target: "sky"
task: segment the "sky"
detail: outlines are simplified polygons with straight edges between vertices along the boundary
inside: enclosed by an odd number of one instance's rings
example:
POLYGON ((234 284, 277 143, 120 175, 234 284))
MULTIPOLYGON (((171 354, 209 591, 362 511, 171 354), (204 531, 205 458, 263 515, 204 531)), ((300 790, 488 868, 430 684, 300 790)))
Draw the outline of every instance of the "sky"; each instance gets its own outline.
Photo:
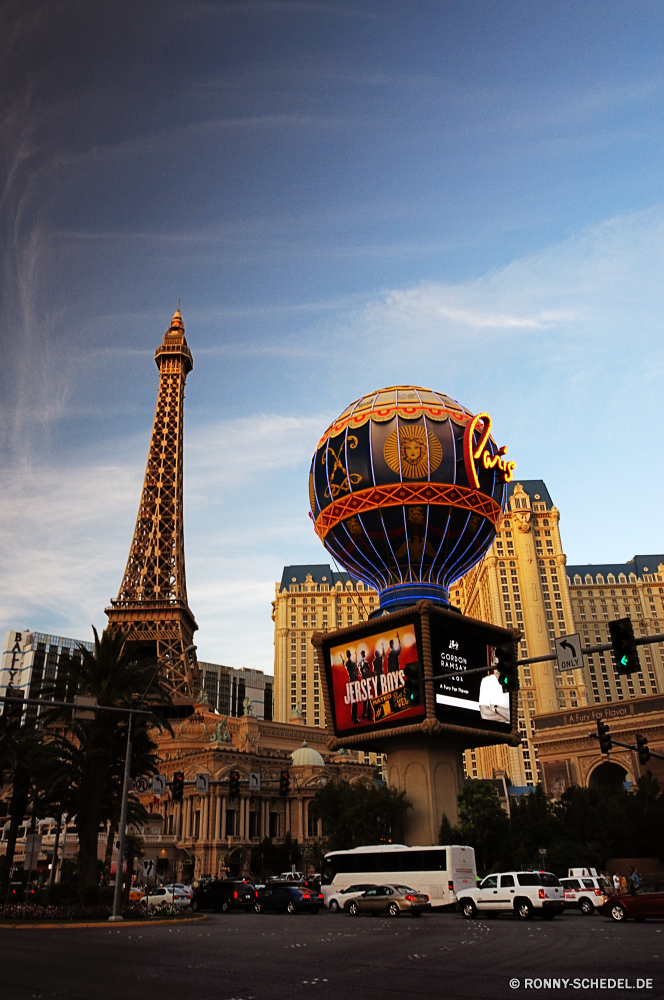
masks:
POLYGON ((0 410, 0 633, 17 626, 87 640, 120 585, 137 511, 158 384, 154 355, 179 299, 195 366, 187 381, 185 428, 185 536, 189 601, 197 621, 198 659, 273 671, 271 602, 284 565, 329 562, 308 518, 307 475, 312 452, 326 425, 359 395, 382 386, 411 383, 445 392, 472 410, 491 412, 496 439, 517 463, 516 479, 544 479, 560 512, 562 541, 570 564, 613 562, 664 551, 663 466, 658 440, 663 380, 664 250, 664 4, 639 0, 557 2, 504 0, 282 0, 144 0, 139 4, 115 0, 6 0, 0 9, 0 334, 3 363, 0 410))

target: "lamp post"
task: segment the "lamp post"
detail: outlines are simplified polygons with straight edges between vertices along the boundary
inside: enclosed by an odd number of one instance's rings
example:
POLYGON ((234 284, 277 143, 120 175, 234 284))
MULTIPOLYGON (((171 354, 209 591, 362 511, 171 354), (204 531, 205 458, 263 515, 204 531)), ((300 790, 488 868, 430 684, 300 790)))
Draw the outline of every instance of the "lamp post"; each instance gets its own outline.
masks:
MULTIPOLYGON (((121 902, 123 878, 124 853, 127 817, 132 748, 133 714, 129 717, 123 787, 118 851, 116 863, 116 878, 114 895, 113 914, 108 920, 112 922, 122 921, 121 908, 121 902)), ((159 663, 137 707, 140 709, 161 665, 159 663)), ((184 650, 182 656, 183 660, 192 651, 196 650, 196 645, 191 645, 184 650)), ((131 877, 128 871, 127 876, 131 877)))

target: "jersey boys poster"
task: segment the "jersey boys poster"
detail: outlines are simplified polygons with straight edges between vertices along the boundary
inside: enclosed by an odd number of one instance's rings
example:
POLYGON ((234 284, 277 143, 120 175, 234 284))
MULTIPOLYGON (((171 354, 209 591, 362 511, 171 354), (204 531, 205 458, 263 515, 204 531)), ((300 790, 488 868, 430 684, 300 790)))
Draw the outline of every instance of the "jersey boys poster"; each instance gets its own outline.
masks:
POLYGON ((365 632, 360 639, 347 639, 327 649, 336 734, 356 732, 376 727, 383 729, 390 726, 412 723, 424 715, 424 705, 413 706, 406 696, 404 667, 409 664, 420 664, 418 645, 419 622, 414 619, 401 622, 388 628, 378 626, 374 632, 365 632))
POLYGON ((439 721, 501 732, 511 731, 510 694, 502 689, 495 673, 494 647, 506 639, 491 634, 490 626, 470 625, 460 620, 458 626, 447 617, 432 616, 431 627, 432 658, 434 675, 445 675, 434 683, 435 713, 439 721), (485 672, 465 676, 460 672, 485 666, 485 672))

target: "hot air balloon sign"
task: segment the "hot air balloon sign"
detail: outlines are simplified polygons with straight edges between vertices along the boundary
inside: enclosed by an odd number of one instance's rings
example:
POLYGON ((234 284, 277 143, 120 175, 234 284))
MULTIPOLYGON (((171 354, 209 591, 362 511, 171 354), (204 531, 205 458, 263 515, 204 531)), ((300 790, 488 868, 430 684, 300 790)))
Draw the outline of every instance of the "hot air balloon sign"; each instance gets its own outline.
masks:
POLYGON ((492 436, 492 420, 486 412, 474 414, 445 394, 414 386, 397 386, 376 391, 353 402, 324 432, 312 459, 309 481, 309 496, 315 531, 336 562, 380 593, 380 612, 391 611, 428 599, 443 607, 449 606, 449 586, 474 566, 490 548, 503 515, 508 482, 512 481, 515 463, 506 458, 507 448, 498 446, 492 436))

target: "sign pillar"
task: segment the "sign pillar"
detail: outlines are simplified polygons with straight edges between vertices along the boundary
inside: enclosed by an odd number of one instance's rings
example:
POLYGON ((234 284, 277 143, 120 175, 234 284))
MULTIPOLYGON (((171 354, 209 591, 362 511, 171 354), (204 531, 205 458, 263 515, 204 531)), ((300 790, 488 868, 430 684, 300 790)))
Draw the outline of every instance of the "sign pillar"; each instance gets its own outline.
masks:
POLYGON ((404 791, 413 808, 406 811, 404 826, 404 843, 408 846, 437 844, 442 815, 446 815, 453 826, 458 822, 457 797, 463 786, 463 750, 461 746, 447 745, 426 740, 412 741, 403 740, 387 751, 387 766, 388 784, 400 791, 404 791))
POLYGON ((437 844, 443 812, 453 825, 458 821, 457 798, 463 787, 463 751, 467 748, 501 743, 517 747, 520 741, 517 725, 517 694, 514 687, 501 684, 501 662, 516 662, 515 642, 518 632, 481 622, 425 602, 336 632, 315 634, 312 640, 317 651, 327 718, 335 734, 327 740, 331 751, 343 747, 387 753, 388 784, 404 793, 412 806, 405 814, 404 840, 409 846, 437 844))

